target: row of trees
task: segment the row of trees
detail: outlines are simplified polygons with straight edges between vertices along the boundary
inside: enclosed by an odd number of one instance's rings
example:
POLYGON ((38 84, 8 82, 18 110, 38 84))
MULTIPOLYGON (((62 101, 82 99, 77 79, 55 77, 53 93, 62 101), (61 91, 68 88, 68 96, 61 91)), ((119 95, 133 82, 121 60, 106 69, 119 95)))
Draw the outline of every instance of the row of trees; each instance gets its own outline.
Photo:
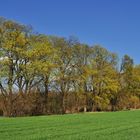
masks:
POLYGON ((48 36, 41 34, 34 33, 30 27, 2 18, 0 20, 0 111, 3 116, 13 116, 34 115, 47 114, 70 113, 84 111, 111 111, 134 108, 140 108, 140 65, 133 65, 133 59, 126 55, 124 56, 120 66, 118 56, 114 53, 110 52, 98 45, 94 46, 90 46, 80 43, 79 41, 72 37, 68 39, 52 36, 48 36))

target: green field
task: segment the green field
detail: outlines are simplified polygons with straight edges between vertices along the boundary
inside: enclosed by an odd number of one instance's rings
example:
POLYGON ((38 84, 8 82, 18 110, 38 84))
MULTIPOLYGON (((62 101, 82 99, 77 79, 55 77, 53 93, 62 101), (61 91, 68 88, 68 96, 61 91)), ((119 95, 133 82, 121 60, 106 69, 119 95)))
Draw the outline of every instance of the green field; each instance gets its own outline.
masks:
POLYGON ((83 114, 65 115, 42 116, 40 117, 33 117, 11 118, 0 118, 0 140, 140 140, 140 111, 125 111, 123 112, 99 113, 87 113, 83 114))

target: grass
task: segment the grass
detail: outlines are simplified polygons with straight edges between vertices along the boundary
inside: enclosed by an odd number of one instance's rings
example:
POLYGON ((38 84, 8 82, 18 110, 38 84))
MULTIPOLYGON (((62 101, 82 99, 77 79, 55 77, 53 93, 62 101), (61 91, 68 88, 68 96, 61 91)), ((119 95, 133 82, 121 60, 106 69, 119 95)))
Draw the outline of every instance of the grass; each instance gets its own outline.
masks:
POLYGON ((44 116, 36 117, 32 117, 10 118, 0 118, 0 140, 139 140, 140 138, 140 111, 138 110, 136 111, 125 111, 121 112, 99 113, 87 113, 83 114, 63 115, 44 116))

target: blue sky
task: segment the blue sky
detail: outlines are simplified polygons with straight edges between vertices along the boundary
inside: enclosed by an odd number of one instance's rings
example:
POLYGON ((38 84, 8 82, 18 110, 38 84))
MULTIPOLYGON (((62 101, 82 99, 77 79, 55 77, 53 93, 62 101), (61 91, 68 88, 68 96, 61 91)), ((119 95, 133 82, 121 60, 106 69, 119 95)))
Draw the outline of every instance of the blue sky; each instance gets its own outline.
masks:
POLYGON ((48 34, 61 36, 68 37, 72 35, 78 37, 80 41, 91 45, 94 44, 99 44, 111 51, 118 53, 120 57, 121 55, 127 54, 134 58, 135 63, 140 63, 140 0, 0 0, 0 16, 1 16, 26 24, 31 24, 37 32, 48 34))

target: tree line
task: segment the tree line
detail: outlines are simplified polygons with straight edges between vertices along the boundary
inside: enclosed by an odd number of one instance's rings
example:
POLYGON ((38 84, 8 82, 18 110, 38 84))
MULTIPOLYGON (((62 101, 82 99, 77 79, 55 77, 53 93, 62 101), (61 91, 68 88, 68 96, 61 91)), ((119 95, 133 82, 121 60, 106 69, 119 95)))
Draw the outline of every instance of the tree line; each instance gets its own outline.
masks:
POLYGON ((130 56, 126 55, 122 58, 121 65, 117 55, 98 45, 91 46, 81 43, 73 37, 67 38, 52 36, 48 36, 43 34, 35 33, 31 27, 23 25, 13 21, 2 18, 0 18, 0 114, 4 116, 22 116, 33 115, 54 114, 58 114, 93 111, 113 111, 129 109, 135 109, 140 108, 140 65, 134 65, 133 59, 130 56))

